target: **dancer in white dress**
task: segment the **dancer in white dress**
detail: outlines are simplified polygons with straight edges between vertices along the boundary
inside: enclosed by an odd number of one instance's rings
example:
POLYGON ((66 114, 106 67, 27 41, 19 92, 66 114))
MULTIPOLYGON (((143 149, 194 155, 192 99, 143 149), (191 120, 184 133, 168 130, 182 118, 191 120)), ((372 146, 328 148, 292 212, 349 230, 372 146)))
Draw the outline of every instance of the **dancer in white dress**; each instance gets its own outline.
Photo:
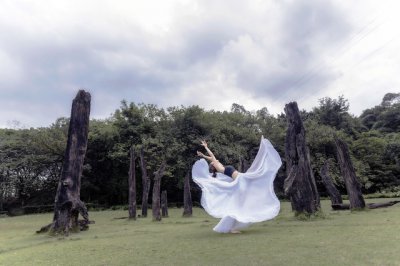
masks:
POLYGON ((245 173, 241 173, 230 166, 225 167, 218 161, 208 147, 206 142, 202 140, 202 144, 209 155, 209 157, 198 151, 198 155, 204 158, 197 161, 192 168, 192 174, 193 180, 202 188, 202 194, 201 203, 206 212, 216 218, 222 218, 213 230, 220 233, 237 233, 242 229, 253 223, 272 219, 278 215, 280 208, 280 203, 274 192, 273 184, 276 174, 282 163, 279 155, 268 140, 262 137, 259 150, 251 166, 245 173), (210 174, 209 169, 214 169, 215 173, 215 178, 210 174), (211 162, 210 167, 205 159, 211 162))

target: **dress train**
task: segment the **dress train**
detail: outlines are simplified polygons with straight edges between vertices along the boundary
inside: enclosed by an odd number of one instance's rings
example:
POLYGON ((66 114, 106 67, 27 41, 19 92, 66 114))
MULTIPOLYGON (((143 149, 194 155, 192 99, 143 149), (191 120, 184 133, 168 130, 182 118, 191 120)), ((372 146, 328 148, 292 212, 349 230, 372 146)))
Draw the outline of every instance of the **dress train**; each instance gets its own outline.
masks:
POLYGON ((221 173, 217 173, 217 177, 213 178, 210 173, 207 161, 203 159, 197 160, 192 169, 192 177, 195 183, 201 187, 202 191, 201 204, 207 213, 216 218, 221 218, 220 222, 215 226, 213 230, 220 233, 227 233, 231 231, 243 229, 253 223, 272 219, 278 215, 280 208, 280 203, 274 192, 273 183, 277 172, 282 164, 280 156, 269 141, 262 137, 259 150, 250 168, 244 173, 240 173, 235 180, 221 173))

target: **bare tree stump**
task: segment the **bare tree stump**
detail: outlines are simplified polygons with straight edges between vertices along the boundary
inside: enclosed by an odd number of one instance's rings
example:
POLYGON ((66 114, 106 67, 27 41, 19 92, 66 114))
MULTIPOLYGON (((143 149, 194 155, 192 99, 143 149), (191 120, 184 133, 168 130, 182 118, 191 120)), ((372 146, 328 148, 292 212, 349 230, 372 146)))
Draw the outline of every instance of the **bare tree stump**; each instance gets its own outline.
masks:
POLYGON ((184 207, 183 216, 186 217, 191 217, 192 215, 192 201, 190 189, 190 173, 189 170, 185 176, 184 183, 184 207))
POLYGON ((158 171, 154 173, 154 180, 152 198, 152 209, 153 221, 161 221, 160 204, 160 191, 161 179, 164 174, 165 169, 166 165, 164 161, 160 167, 158 171))
POLYGON ((339 204, 343 204, 340 192, 338 191, 329 175, 329 162, 327 159, 324 164, 321 168, 320 170, 320 174, 322 178, 322 180, 326 188, 330 198, 331 202, 332 205, 339 204))
POLYGON ((351 160, 349 151, 348 147, 345 142, 336 137, 335 138, 335 142, 337 150, 337 157, 340 167, 342 175, 344 179, 350 203, 350 209, 361 209, 365 208, 365 202, 361 190, 361 185, 357 179, 353 165, 351 160))
POLYGON ((167 196, 167 192, 165 189, 163 192, 162 190, 161 199, 161 203, 162 217, 168 217, 168 205, 167 196))
POLYGON ((285 105, 285 111, 288 123, 288 127, 286 136, 285 151, 287 175, 284 184, 285 193, 291 198, 292 210, 298 214, 300 213, 313 214, 320 209, 320 200, 310 162, 309 150, 306 145, 305 134, 305 130, 300 115, 298 107, 295 101, 285 105))
POLYGON ((144 157, 144 151, 143 146, 140 151, 140 158, 142 177, 142 204, 141 208, 142 216, 143 218, 147 217, 148 203, 148 198, 150 185, 150 181, 147 172, 147 165, 146 161, 144 157))
POLYGON ((90 93, 80 90, 72 103, 71 116, 69 126, 67 145, 65 153, 65 157, 61 174, 55 198, 53 222, 49 225, 43 227, 38 232, 49 232, 53 234, 61 234, 68 235, 70 231, 79 231, 88 229, 89 220, 86 206, 80 199, 81 176, 83 168, 84 159, 87 147, 91 96, 90 93), (82 222, 77 219, 80 213, 83 218, 82 222))
POLYGON ((137 220, 136 219, 136 181, 135 160, 136 160, 134 147, 131 147, 130 152, 130 160, 129 177, 128 181, 129 185, 129 219, 137 220))

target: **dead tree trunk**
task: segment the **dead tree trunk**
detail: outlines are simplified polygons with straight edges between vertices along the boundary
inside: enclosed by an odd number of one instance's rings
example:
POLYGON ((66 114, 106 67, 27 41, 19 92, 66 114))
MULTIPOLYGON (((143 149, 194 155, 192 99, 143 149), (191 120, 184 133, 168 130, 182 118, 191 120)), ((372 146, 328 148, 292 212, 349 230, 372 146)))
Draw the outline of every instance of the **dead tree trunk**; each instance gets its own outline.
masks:
POLYGON ((301 213, 312 214, 316 212, 320 209, 320 200, 310 162, 309 150, 306 145, 305 134, 305 130, 300 115, 298 107, 296 102, 292 102, 285 105, 285 111, 288 123, 288 127, 286 137, 285 150, 287 177, 284 182, 284 187, 285 193, 291 198, 292 209, 297 214, 301 213))
POLYGON ((189 170, 185 176, 184 183, 184 207, 183 216, 186 217, 191 217, 192 215, 192 202, 190 188, 190 173, 189 170))
POLYGON ((70 230, 77 231, 88 229, 89 220, 86 206, 80 199, 81 174, 82 174, 84 159, 87 147, 89 122, 91 94, 81 89, 73 101, 69 126, 67 145, 65 155, 61 176, 59 182, 55 199, 55 203, 53 221, 50 225, 44 227, 37 232, 49 231, 54 234, 62 233, 67 236, 70 230), (83 221, 78 221, 79 213, 83 217, 83 221))
POLYGON ((161 221, 160 204, 160 191, 161 179, 164 174, 165 169, 166 165, 164 161, 160 167, 158 171, 154 173, 153 193, 152 194, 152 209, 153 221, 161 221))
POLYGON ((130 152, 130 160, 129 177, 128 181, 129 185, 129 219, 133 219, 136 220, 136 179, 135 162, 136 158, 135 155, 135 151, 133 147, 131 147, 130 152))
POLYGON ((340 192, 338 191, 329 175, 329 164, 328 159, 321 168, 320 170, 320 174, 322 178, 322 180, 326 188, 330 198, 331 202, 332 205, 339 204, 343 204, 340 192))
POLYGON ((357 179, 353 165, 351 160, 349 151, 348 147, 345 142, 335 137, 335 142, 337 150, 337 157, 340 167, 342 175, 344 179, 350 203, 350 209, 361 209, 365 208, 365 204, 361 190, 361 185, 357 179))
POLYGON ((168 205, 167 196, 167 192, 165 189, 163 192, 162 190, 161 199, 161 205, 162 213, 162 217, 168 217, 168 205))
MULTIPOLYGON (((400 203, 400 201, 388 201, 390 202, 378 203, 367 203, 366 206, 370 209, 384 208, 392 206, 398 203, 400 203)), ((335 210, 349 210, 350 208, 350 204, 332 204, 332 209, 335 210)))
POLYGON ((0 173, 0 214, 3 213, 3 201, 5 189, 5 176, 4 178, 5 171, 1 170, 0 173))
POLYGON ((400 203, 400 201, 388 201, 390 202, 378 203, 368 203, 367 205, 369 209, 383 208, 392 206, 398 203, 400 203))
POLYGON ((142 208, 141 206, 142 212, 142 217, 147 217, 148 201, 149 190, 150 186, 150 181, 147 172, 147 164, 144 157, 144 151, 143 146, 140 151, 140 158, 142 177, 142 208))

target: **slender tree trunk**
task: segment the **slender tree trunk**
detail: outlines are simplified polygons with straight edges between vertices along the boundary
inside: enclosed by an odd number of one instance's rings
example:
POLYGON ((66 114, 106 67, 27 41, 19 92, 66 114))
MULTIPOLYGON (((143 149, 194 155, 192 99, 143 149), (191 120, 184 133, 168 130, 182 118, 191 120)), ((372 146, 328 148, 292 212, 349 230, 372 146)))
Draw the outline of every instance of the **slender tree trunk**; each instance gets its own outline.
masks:
POLYGON ((147 164, 144 157, 144 151, 143 146, 140 151, 141 173, 142 171, 142 209, 142 217, 147 217, 148 203, 148 198, 150 185, 150 181, 147 172, 147 164))
POLYGON ((189 170, 185 176, 184 183, 184 207, 183 216, 186 217, 191 217, 192 215, 192 202, 190 188, 190 173, 189 170))
POLYGON ((152 194, 152 207, 153 221, 161 221, 160 204, 160 191, 161 179, 164 174, 165 169, 166 165, 164 161, 160 167, 158 171, 154 173, 153 193, 152 194))
POLYGON ((129 177, 128 181, 129 185, 129 218, 132 219, 136 220, 136 179, 135 162, 136 158, 135 155, 135 151, 133 147, 131 147, 130 152, 130 160, 129 177))
POLYGON ((240 156, 239 161, 238 171, 243 173, 247 171, 250 166, 248 161, 242 157, 241 158, 240 156))
POLYGON ((285 105, 285 111, 288 123, 288 127, 286 136, 285 151, 286 160, 287 178, 285 179, 284 186, 285 192, 291 199, 292 208, 297 214, 302 213, 312 214, 316 212, 320 209, 320 200, 315 181, 311 167, 309 151, 306 145, 305 134, 305 130, 300 115, 298 107, 296 102, 292 102, 285 105))
POLYGON ((338 191, 329 175, 329 164, 328 159, 321 168, 320 170, 320 174, 322 178, 322 180, 326 188, 330 198, 331 202, 332 205, 337 204, 343 204, 340 192, 338 191))
POLYGON ((50 230, 50 232, 55 234, 62 233, 67 236, 70 230, 76 231, 88 229, 89 220, 86 206, 80 199, 81 176, 83 168, 84 159, 87 147, 90 109, 90 102, 91 98, 90 93, 80 90, 77 95, 72 104, 71 117, 69 127, 68 138, 63 167, 56 194, 53 221, 50 225, 44 227, 37 232, 42 232, 50 230), (79 214, 81 214, 84 220, 78 221, 79 214))
POLYGON ((161 205, 162 213, 162 217, 168 217, 168 205, 167 196, 167 192, 165 189, 163 192, 162 190, 161 199, 161 205))
POLYGON ((151 180, 150 176, 148 176, 147 181, 147 193, 146 191, 147 195, 147 199, 146 201, 148 205, 149 203, 149 198, 151 186, 151 180))
POLYGON ((353 165, 350 156, 349 150, 347 144, 338 138, 335 138, 335 142, 337 150, 337 157, 340 167, 342 175, 344 179, 349 198, 350 204, 350 209, 361 209, 365 208, 365 204, 361 190, 361 185, 357 179, 353 165))

